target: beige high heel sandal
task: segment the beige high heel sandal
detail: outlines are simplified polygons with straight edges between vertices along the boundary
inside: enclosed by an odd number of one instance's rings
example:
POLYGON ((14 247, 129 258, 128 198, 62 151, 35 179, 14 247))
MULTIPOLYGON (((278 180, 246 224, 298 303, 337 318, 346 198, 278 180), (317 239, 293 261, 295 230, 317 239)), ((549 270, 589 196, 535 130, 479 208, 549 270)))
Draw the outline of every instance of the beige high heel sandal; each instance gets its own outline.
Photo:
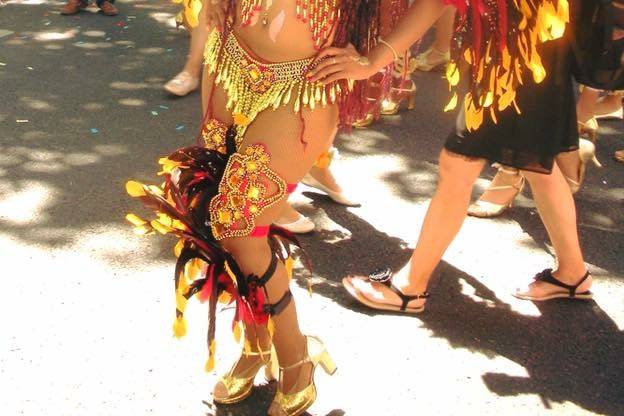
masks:
POLYGON ((578 171, 578 180, 575 180, 566 176, 565 178, 573 194, 577 193, 584 182, 587 166, 590 161, 597 167, 602 167, 596 156, 596 148, 594 143, 588 139, 580 138, 579 141, 579 146, 578 153, 580 161, 578 171))
POLYGON ((280 386, 279 386, 271 407, 277 406, 280 410, 282 414, 289 416, 298 416, 304 413, 314 402, 317 396, 317 390, 314 381, 314 375, 317 365, 320 365, 328 375, 332 375, 336 372, 337 368, 322 342, 319 338, 312 336, 306 336, 306 353, 304 359, 292 365, 285 367, 280 367, 280 386), (283 392, 281 381, 284 372, 301 366, 309 362, 313 367, 307 386, 300 390, 295 392, 291 391, 287 392, 283 392))
POLYGON ((446 52, 442 52, 438 50, 432 46, 426 51, 418 55, 414 60, 414 64, 415 68, 421 71, 425 72, 429 72, 438 69, 444 69, 450 60, 450 51, 446 52), (433 59, 430 59, 430 54, 433 59))
POLYGON ((479 199, 469 206, 467 214, 474 217, 483 218, 490 218, 499 216, 506 210, 512 206, 515 199, 522 191, 526 182, 524 177, 518 171, 505 169, 506 168, 499 167, 499 172, 503 172, 507 174, 519 175, 520 179, 517 183, 510 185, 496 186, 487 188, 487 191, 500 191, 504 190, 515 189, 516 191, 508 202, 504 204, 497 204, 479 199))

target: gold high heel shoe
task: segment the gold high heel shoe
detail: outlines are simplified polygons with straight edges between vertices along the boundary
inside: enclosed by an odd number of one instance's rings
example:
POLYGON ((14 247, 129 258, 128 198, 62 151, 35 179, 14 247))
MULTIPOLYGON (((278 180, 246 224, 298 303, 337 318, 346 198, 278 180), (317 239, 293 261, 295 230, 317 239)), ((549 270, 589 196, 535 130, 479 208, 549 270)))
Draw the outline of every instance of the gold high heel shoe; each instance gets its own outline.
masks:
POLYGON ((243 351, 242 355, 229 372, 220 378, 219 382, 224 386, 227 393, 221 395, 218 391, 219 384, 216 385, 213 392, 213 399, 215 403, 228 405, 240 402, 249 396, 252 391, 256 374, 265 366, 265 376, 268 382, 276 379, 277 367, 277 361, 272 359, 272 351, 251 351, 247 352, 243 351), (241 357, 257 357, 259 358, 256 364, 239 372, 235 375, 233 370, 237 369, 241 357))
POLYGON ((381 107, 381 115, 395 115, 398 113, 401 104, 403 100, 407 100, 407 109, 411 111, 415 108, 416 98, 416 84, 411 80, 409 80, 410 86, 406 88, 391 87, 391 97, 394 96, 399 97, 395 99, 390 98, 382 100, 381 107))
POLYGON ((512 189, 516 190, 509 202, 504 204, 496 204, 488 201, 478 200, 469 206, 468 211, 468 215, 480 218, 490 218, 499 216, 506 210, 512 206, 517 195, 521 193, 525 185, 525 178, 516 171, 512 171, 501 167, 499 170, 507 174, 520 175, 520 179, 517 183, 510 185, 488 187, 486 191, 499 191, 512 189))
POLYGON ((271 406, 270 410, 277 406, 282 414, 289 416, 298 416, 305 412, 314 402, 317 396, 317 392, 314 380, 314 371, 319 364, 327 374, 333 375, 337 368, 320 339, 312 336, 306 336, 306 357, 301 361, 292 365, 280 369, 280 382, 284 371, 292 370, 305 364, 309 363, 313 366, 308 385, 300 391, 284 393, 282 390, 281 383, 271 406))
POLYGON ((365 128, 370 126, 375 120, 374 115, 371 113, 367 113, 365 117, 363 119, 357 120, 351 125, 355 128, 365 128))
POLYGON ((415 100, 416 86, 411 77, 412 74, 416 69, 415 59, 409 58, 409 54, 401 56, 394 61, 394 67, 392 75, 392 84, 390 91, 389 98, 382 100, 380 111, 380 115, 394 115, 398 113, 401 103, 407 99, 407 109, 412 111, 415 107, 415 100))
POLYGON ((565 178, 573 194, 578 192, 583 182, 584 182, 587 166, 590 161, 597 167, 602 167, 596 156, 596 151, 595 144, 588 139, 580 138, 579 141, 579 146, 578 153, 580 161, 578 171, 578 180, 575 180, 566 176, 565 178))

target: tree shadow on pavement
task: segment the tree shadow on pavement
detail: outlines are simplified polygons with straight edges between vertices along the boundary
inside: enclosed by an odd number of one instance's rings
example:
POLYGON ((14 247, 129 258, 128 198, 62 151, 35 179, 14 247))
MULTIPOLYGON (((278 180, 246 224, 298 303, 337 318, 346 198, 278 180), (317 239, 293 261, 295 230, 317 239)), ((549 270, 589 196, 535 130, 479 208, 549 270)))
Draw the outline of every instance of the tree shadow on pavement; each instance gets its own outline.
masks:
POLYGON ((156 160, 176 148, 193 142, 199 123, 200 112, 198 96, 173 101, 162 89, 162 85, 184 62, 189 37, 182 32, 166 26, 163 19, 172 17, 179 7, 166 1, 155 5, 145 1, 133 1, 119 5, 121 15, 111 18, 91 12, 83 12, 75 16, 62 16, 57 13, 64 2, 37 4, 8 4, 0 14, 0 27, 14 31, 12 35, 0 39, 3 65, 0 70, 3 100, 0 105, 0 224, 2 231, 26 243, 57 248, 80 239, 81 231, 118 226, 125 227, 124 215, 135 203, 125 194, 124 182, 131 178, 156 180, 156 160), (19 209, 33 214, 25 220, 20 220, 19 209))
MULTIPOLYGON (((482 375, 485 384, 493 393, 503 396, 526 394, 539 395, 547 409, 551 403, 572 402, 588 410, 602 414, 621 415, 624 408, 624 382, 621 377, 624 372, 624 334, 602 309, 594 302, 560 300, 536 304, 541 315, 537 317, 524 315, 515 311, 475 278, 443 261, 436 270, 430 289, 434 296, 428 303, 426 312, 416 317, 403 316, 407 319, 420 319, 433 336, 446 339, 453 348, 463 348, 492 357, 502 356, 525 368, 528 377, 517 377, 504 374, 488 373, 482 375), (474 294, 468 296, 463 289, 465 285, 472 286, 474 294)), ((319 275, 326 280, 314 284, 313 292, 329 298, 346 308, 368 315, 392 314, 365 308, 349 297, 339 283, 344 275, 357 273, 366 274, 378 266, 400 267, 407 261, 411 252, 402 241, 377 230, 350 211, 310 194, 314 206, 321 207, 337 222, 352 231, 351 238, 328 243, 325 232, 303 238, 306 250, 314 261, 314 274, 319 275), (370 257, 363 253, 376 253, 370 257)))
POLYGON ((624 334, 602 309, 593 301, 588 302, 563 300, 536 304, 541 314, 539 317, 523 315, 515 312, 476 279, 444 263, 439 271, 444 277, 440 279, 436 292, 448 299, 444 302, 431 302, 428 311, 420 318, 435 336, 446 338, 455 348, 465 348, 494 356, 502 356, 524 367, 528 377, 518 377, 495 373, 487 373, 482 376, 485 383, 492 392, 502 396, 513 396, 523 394, 538 394, 548 409, 551 402, 559 403, 569 401, 596 413, 613 415, 622 414, 624 407, 624 382, 621 377, 624 367, 624 334), (478 297, 488 301, 477 301, 462 293, 461 280, 474 288, 478 297))

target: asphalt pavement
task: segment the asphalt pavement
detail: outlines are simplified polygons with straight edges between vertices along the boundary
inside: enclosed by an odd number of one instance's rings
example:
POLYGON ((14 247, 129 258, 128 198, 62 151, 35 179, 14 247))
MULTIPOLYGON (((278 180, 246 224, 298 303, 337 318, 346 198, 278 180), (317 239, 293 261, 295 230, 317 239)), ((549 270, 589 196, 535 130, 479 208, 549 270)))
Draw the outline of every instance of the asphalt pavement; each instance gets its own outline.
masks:
MULTIPOLYGON (((189 307, 189 335, 179 342, 170 335, 174 309, 172 239, 134 236, 123 216, 138 207, 125 193, 123 185, 128 178, 156 182, 156 159, 195 140, 201 111, 198 93, 182 99, 169 97, 161 86, 183 66, 188 42, 187 34, 171 25, 178 6, 164 1, 117 1, 121 15, 107 18, 92 8, 71 18, 58 14, 63 2, 34 0, 0 2, 0 312, 2 327, 0 338, 0 414, 9 416, 24 415, 265 415, 276 386, 261 381, 251 397, 237 406, 213 406, 210 393, 218 373, 226 369, 239 349, 228 336, 231 310, 221 312, 217 372, 204 373, 206 312, 204 304, 189 307)), ((436 184, 437 157, 454 117, 441 111, 449 95, 440 73, 417 74, 417 109, 384 119, 370 128, 336 138, 341 155, 335 174, 362 203, 360 208, 341 208, 310 188, 302 187, 293 198, 298 208, 316 222, 318 231, 301 239, 313 262, 314 295, 307 295, 303 270, 292 283, 304 331, 322 337, 340 367, 335 377, 318 376, 319 397, 309 414, 328 416, 593 414, 624 415, 624 166, 612 160, 613 151, 624 147, 624 129, 621 121, 602 121, 597 154, 604 167, 590 169, 583 190, 576 196, 580 233, 587 264, 594 273, 595 301, 536 304, 517 300, 509 294, 543 268, 553 265, 552 249, 527 189, 509 212, 494 221, 469 218, 436 272, 426 313, 418 317, 379 313, 364 309, 348 297, 339 282, 348 273, 365 273, 381 265, 400 266, 408 257, 436 184)), ((474 189, 477 196, 495 171, 487 168, 474 189)))

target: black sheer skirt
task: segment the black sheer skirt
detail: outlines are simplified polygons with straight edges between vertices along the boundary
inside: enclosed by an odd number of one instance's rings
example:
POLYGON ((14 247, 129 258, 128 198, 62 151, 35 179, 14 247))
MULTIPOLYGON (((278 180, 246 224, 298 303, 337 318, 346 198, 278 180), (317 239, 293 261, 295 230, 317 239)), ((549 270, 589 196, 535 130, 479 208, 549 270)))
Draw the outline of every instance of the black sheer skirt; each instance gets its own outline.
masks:
POLYGON ((558 153, 578 150, 578 137, 574 88, 571 73, 571 50, 568 35, 560 39, 544 43, 539 48, 541 58, 547 73, 546 78, 539 84, 534 83, 531 76, 525 77, 525 84, 518 90, 516 101, 521 111, 520 115, 512 107, 499 114, 497 125, 489 117, 485 117, 483 124, 477 131, 467 132, 462 111, 459 115, 455 128, 446 141, 445 148, 451 152, 469 158, 485 159, 519 169, 549 174, 552 170, 554 159, 558 153))

